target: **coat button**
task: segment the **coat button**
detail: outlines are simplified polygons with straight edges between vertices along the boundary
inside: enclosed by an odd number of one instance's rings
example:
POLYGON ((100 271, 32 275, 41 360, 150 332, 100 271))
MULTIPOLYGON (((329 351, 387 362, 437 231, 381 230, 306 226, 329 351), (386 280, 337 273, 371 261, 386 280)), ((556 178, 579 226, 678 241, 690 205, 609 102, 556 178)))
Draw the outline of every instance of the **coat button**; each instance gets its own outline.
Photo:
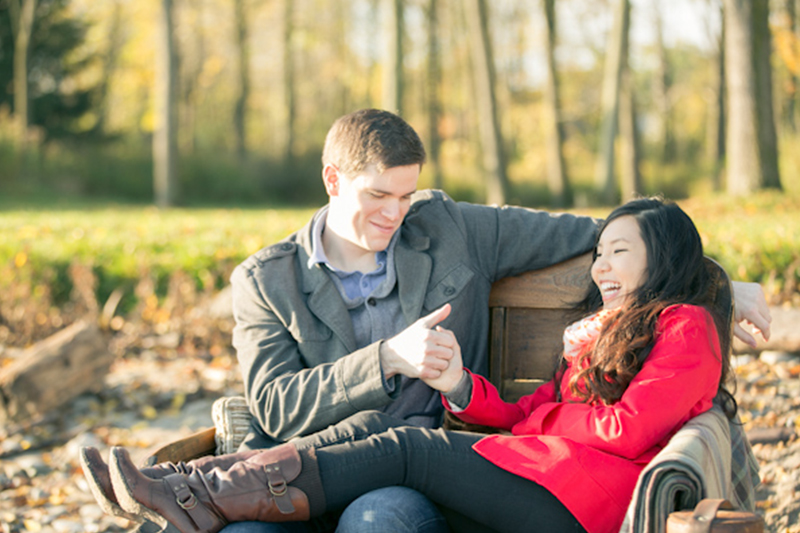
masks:
POLYGON ((286 242, 281 245, 281 249, 284 251, 288 251, 292 250, 293 246, 291 243, 286 242))
POLYGON ((374 307, 377 303, 375 298, 371 297, 367 299, 367 304, 374 307))
POLYGON ((450 296, 454 294, 456 291, 456 289, 455 288, 451 286, 448 286, 444 288, 444 293, 446 296, 450 296))

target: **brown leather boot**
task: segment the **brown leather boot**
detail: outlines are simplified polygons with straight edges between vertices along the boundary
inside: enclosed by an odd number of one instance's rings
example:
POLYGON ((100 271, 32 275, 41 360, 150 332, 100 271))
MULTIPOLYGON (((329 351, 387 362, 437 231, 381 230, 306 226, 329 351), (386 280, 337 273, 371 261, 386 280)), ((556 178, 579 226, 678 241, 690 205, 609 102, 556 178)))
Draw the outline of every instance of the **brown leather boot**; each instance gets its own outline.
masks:
MULTIPOLYGON (((155 524, 147 521, 142 516, 129 513, 121 508, 114 493, 110 477, 108 465, 103 461, 100 452, 94 447, 83 447, 80 453, 80 463, 93 495, 100 506, 107 514, 124 518, 136 522, 145 521, 139 529, 140 533, 165 533, 163 529, 155 524)), ((142 474, 153 479, 160 479, 171 474, 190 474, 195 468, 205 472, 219 465, 225 465, 225 459, 221 460, 211 456, 187 462, 172 463, 166 462, 140 469, 142 474)), ((228 462, 228 466, 238 460, 242 460, 259 452, 257 450, 224 456, 228 462)), ((166 532, 175 532, 174 528, 168 528, 166 532)))
MULTIPOLYGON (((80 463, 92 493, 99 505, 106 514, 123 518, 136 522, 141 521, 141 518, 125 511, 120 507, 114 494, 107 465, 102 459, 101 455, 97 449, 92 447, 83 447, 80 452, 80 463)), ((154 532, 160 529, 152 523, 154 532)))
POLYGON ((127 451, 121 448, 111 449, 110 468, 112 485, 122 508, 127 512, 140 515, 165 528, 171 525, 183 533, 216 533, 229 523, 248 520, 266 522, 304 521, 310 518, 309 500, 304 492, 287 484, 297 478, 303 468, 300 456, 293 444, 285 444, 269 450, 257 451, 248 457, 231 463, 230 455, 220 457, 214 467, 205 472, 195 469, 188 474, 171 474, 159 479, 152 479, 134 466, 127 451))

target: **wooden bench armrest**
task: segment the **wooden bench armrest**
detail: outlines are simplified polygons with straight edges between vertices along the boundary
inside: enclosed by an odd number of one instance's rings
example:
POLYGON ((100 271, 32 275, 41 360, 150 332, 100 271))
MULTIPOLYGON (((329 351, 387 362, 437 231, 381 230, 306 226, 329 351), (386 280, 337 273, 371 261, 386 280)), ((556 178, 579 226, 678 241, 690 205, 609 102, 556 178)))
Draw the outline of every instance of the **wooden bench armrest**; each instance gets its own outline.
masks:
POLYGON ((216 431, 214 426, 192 434, 179 440, 171 442, 155 451, 146 461, 146 465, 150 466, 158 463, 187 461, 208 455, 215 455, 216 447, 215 435, 216 431))

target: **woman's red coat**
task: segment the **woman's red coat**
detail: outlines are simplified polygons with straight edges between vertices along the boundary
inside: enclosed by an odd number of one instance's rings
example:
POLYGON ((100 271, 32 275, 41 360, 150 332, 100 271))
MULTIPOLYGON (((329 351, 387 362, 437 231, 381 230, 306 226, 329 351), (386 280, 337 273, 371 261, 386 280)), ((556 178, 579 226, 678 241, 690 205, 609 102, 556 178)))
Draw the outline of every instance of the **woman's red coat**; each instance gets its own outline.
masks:
POLYGON ((677 305, 665 309, 659 318, 656 342, 642 368, 618 402, 607 406, 599 402, 583 403, 565 387, 573 369, 567 368, 561 389, 563 401, 556 401, 554 381, 549 382, 515 403, 504 402, 493 385, 481 376, 473 375, 473 397, 466 409, 455 413, 463 421, 509 430, 513 436, 494 435, 484 438, 473 446, 476 452, 499 467, 544 486, 564 504, 589 533, 618 533, 640 472, 687 420, 710 409, 718 388, 721 372, 719 340, 712 317, 701 306, 677 305))

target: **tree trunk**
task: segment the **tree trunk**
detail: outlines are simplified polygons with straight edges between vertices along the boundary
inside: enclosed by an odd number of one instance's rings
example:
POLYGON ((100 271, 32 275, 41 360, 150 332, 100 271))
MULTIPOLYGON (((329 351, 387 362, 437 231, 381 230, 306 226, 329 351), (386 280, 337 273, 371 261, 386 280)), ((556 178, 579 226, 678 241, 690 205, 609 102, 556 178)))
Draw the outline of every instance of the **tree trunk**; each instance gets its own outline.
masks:
POLYGON ((369 30, 367 35, 368 49, 368 65, 366 74, 367 78, 364 88, 363 100, 368 107, 380 107, 380 100, 381 96, 376 87, 381 85, 379 78, 382 29, 381 18, 381 4, 382 0, 369 0, 368 23, 369 30))
MULTIPOLYGON (((349 69, 350 56, 348 39, 350 34, 349 22, 349 8, 350 2, 347 0, 336 0, 333 6, 333 18, 332 25, 334 32, 336 55, 342 63, 342 68, 349 69)), ((349 76, 342 76, 337 78, 336 88, 332 90, 336 96, 335 103, 336 115, 341 116, 350 112, 353 108, 352 99, 352 84, 350 83, 349 76)))
POLYGON ((28 67, 28 57, 35 18, 36 0, 22 0, 22 4, 11 2, 15 7, 12 11, 12 19, 15 19, 13 11, 17 12, 16 22, 12 27, 15 31, 14 39, 15 41, 13 62, 14 114, 18 137, 19 141, 24 144, 27 139, 30 112, 28 67))
POLYGON ((570 205, 572 201, 572 192, 566 168, 563 150, 564 134, 561 113, 559 84, 555 56, 555 50, 557 39, 555 0, 544 0, 543 4, 546 21, 546 52, 548 72, 546 87, 545 124, 547 131, 547 161, 548 183, 553 205, 559 207, 570 205))
MULTIPOLYGON (((786 91, 784 110, 784 122, 791 132, 797 132, 797 122, 796 111, 798 98, 800 98, 800 81, 795 71, 790 70, 788 76, 786 91)), ((800 42, 800 26, 797 21, 799 0, 785 0, 785 8, 789 34, 794 42, 800 42)))
POLYGON ((248 35, 248 15, 244 0, 235 0, 234 4, 235 26, 235 40, 238 56, 239 89, 236 100, 233 119, 235 134, 236 152, 240 162, 245 161, 247 154, 246 129, 246 111, 250 88, 250 49, 248 35))
POLYGON ((728 109, 727 148, 727 192, 737 195, 746 195, 759 188, 761 171, 759 160, 756 109, 756 97, 755 76, 752 59, 752 29, 751 25, 752 7, 750 0, 725 0, 725 66, 728 109))
POLYGON ((473 80, 483 158, 483 164, 487 182, 487 195, 486 200, 488 204, 502 205, 506 203, 508 185, 499 116, 496 102, 494 85, 495 77, 493 58, 488 27, 488 14, 485 0, 465 0, 464 5, 467 22, 473 66, 473 80))
POLYGON ((289 162, 293 160, 295 153, 296 134, 295 129, 296 109, 295 86, 295 73, 293 40, 294 26, 294 11, 293 6, 294 0, 283 0, 282 7, 282 67, 281 116, 281 133, 280 145, 282 146, 281 155, 284 161, 289 162))
POLYGON ((603 201, 607 203, 616 203, 617 198, 614 174, 614 143, 617 131, 617 122, 619 110, 619 101, 620 89, 628 31, 630 11, 629 0, 617 0, 617 6, 614 25, 610 37, 605 61, 601 108, 602 118, 599 152, 596 173, 596 187, 603 201))
POLYGON ((439 133, 439 123, 441 116, 440 86, 441 82, 441 59, 438 35, 438 8, 439 0, 429 0, 428 9, 428 24, 427 28, 428 36, 427 76, 428 114, 428 150, 429 160, 433 175, 433 187, 439 189, 443 188, 443 176, 440 158, 440 149, 441 141, 439 133))
POLYGON ((177 197, 177 100, 178 69, 174 35, 174 23, 173 0, 161 0, 158 46, 156 48, 155 107, 156 113, 156 124, 153 136, 154 180, 155 202, 160 207, 167 207, 175 204, 177 197))
POLYGON ((206 58, 206 43, 203 28, 203 21, 205 14, 205 0, 197 0, 196 5, 197 11, 193 22, 192 35, 193 40, 192 47, 193 56, 192 67, 184 74, 186 82, 181 84, 181 100, 183 104, 182 113, 180 113, 180 127, 179 144, 181 152, 194 154, 198 146, 197 110, 203 94, 200 81, 206 58))
POLYGON ((725 142, 726 120, 725 107, 726 103, 725 88, 725 29, 724 10, 720 5, 721 30, 717 38, 716 73, 713 92, 714 100, 709 107, 709 119, 707 127, 707 138, 706 142, 708 158, 712 169, 713 190, 719 192, 723 190, 722 175, 725 158, 725 142))
POLYGON ((766 188, 782 189, 778 166, 778 146, 774 115, 772 86, 771 41, 769 22, 769 0, 754 0, 752 4, 753 42, 753 57, 756 79, 756 112, 758 128, 758 140, 762 180, 761 187, 766 188))
POLYGON ((382 105, 383 109, 402 115, 403 83, 403 9, 402 0, 383 0, 385 27, 384 28, 385 50, 382 91, 382 105))
POLYGON ((757 63, 765 61, 769 64, 768 36, 764 36, 768 13, 768 6, 765 0, 752 1, 746 0, 725 0, 726 48, 725 54, 728 107, 727 155, 727 192, 737 195, 745 195, 765 186, 780 187, 779 177, 777 173, 777 149, 770 137, 774 137, 774 116, 771 107, 766 108, 758 102, 759 98, 768 99, 771 105, 771 95, 764 94, 771 85, 771 77, 757 63), (767 183, 765 170, 772 175, 767 183))
POLYGON ((103 75, 98 86, 97 117, 97 122, 94 127, 94 130, 101 133, 105 132, 105 128, 108 114, 108 103, 109 83, 114 74, 120 50, 123 44, 122 17, 123 6, 119 0, 113 0, 111 19, 108 31, 108 47, 102 61, 102 65, 103 75))
MULTIPOLYGON (((800 42, 800 0, 786 0, 793 4, 792 11, 792 18, 793 38, 795 42, 800 42)), ((800 129, 800 126, 797 125, 797 121, 800 120, 798 110, 800 107, 800 75, 795 75, 795 91, 793 97, 793 110, 793 123, 796 125, 795 130, 800 129)))
POLYGON ((661 161, 665 163, 673 160, 675 156, 675 140, 672 128, 670 93, 672 81, 672 75, 663 38, 663 19, 659 0, 654 0, 653 6, 655 21, 656 37, 655 42, 657 50, 658 60, 657 76, 655 82, 655 96, 658 113, 658 133, 659 149, 661 161))
POLYGON ((82 320, 35 344, 10 365, 0 370, 0 422, 23 422, 37 419, 49 411, 65 404, 82 393, 92 389, 99 389, 114 359, 108 348, 107 340, 94 322, 82 320))
POLYGON ((641 175, 639 166, 640 158, 640 144, 636 121, 635 91, 632 72, 627 64, 623 73, 619 120, 620 124, 620 140, 621 193, 623 201, 630 200, 643 192, 641 175))

